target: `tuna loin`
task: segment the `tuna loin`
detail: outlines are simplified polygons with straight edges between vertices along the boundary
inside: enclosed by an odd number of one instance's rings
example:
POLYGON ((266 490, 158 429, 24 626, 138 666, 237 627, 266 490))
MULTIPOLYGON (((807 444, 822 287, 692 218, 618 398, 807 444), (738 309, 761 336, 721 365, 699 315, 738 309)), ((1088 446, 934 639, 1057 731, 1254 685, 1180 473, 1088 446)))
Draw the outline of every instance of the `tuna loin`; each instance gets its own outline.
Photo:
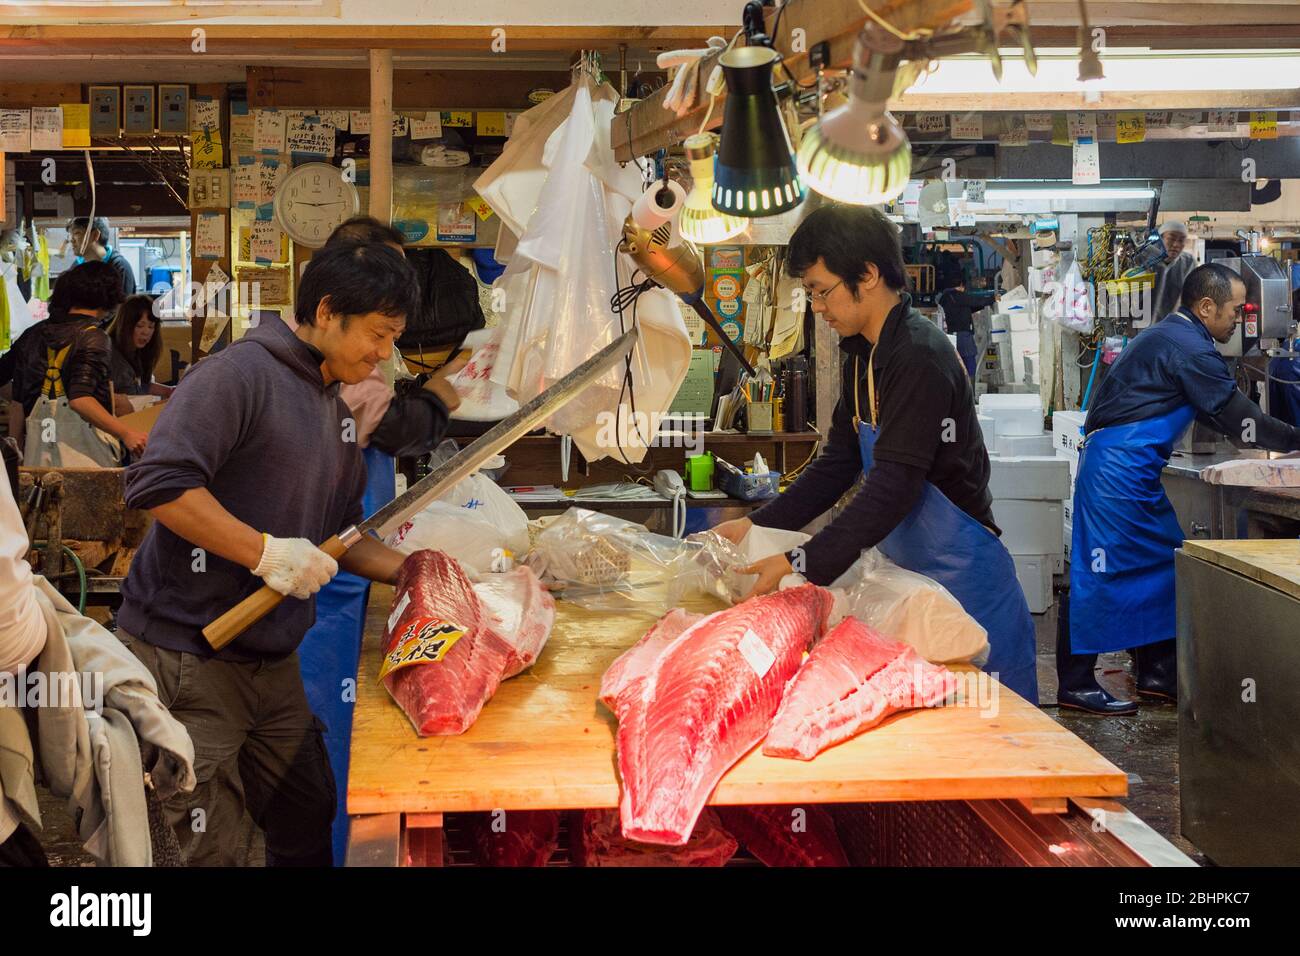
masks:
POLYGON ((709 796, 725 772, 763 738, 779 705, 783 690, 798 668, 804 652, 821 633, 832 604, 832 594, 818 586, 806 585, 749 600, 696 622, 680 634, 643 672, 627 681, 616 699, 618 764, 622 785, 620 811, 624 836, 637 841, 673 845, 686 843, 709 796))
POLYGON ((618 658, 603 674, 600 690, 600 699, 612 712, 615 708, 615 702, 622 689, 635 679, 644 675, 661 653, 685 631, 705 616, 680 609, 674 609, 666 614, 632 647, 618 658))
POLYGON ((529 569, 521 568, 491 581, 485 588, 486 605, 455 560, 442 552, 423 550, 408 555, 400 570, 393 611, 385 638, 385 667, 390 667, 400 659, 414 661, 389 672, 382 678, 390 693, 422 736, 461 734, 472 725, 503 679, 518 673, 534 661, 549 636, 554 617, 554 602, 529 569))
POLYGON ((762 748, 765 755, 811 760, 816 754, 871 727, 897 711, 940 705, 956 688, 956 678, 947 668, 924 661, 911 646, 888 640, 855 618, 846 618, 819 642, 788 688, 762 748))

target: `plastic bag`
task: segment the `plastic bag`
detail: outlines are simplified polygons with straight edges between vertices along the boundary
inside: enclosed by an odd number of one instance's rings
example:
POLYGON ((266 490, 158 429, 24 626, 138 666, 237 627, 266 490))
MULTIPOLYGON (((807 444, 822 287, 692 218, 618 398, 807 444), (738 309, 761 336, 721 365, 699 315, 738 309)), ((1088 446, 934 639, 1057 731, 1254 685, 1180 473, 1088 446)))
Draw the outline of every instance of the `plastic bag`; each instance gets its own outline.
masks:
POLYGON ((616 517, 576 507, 553 519, 537 535, 526 562, 559 598, 593 610, 631 610, 662 615, 675 606, 679 591, 672 582, 685 542, 650 532, 645 526, 616 517))
POLYGON ((1090 333, 1094 326, 1094 314, 1089 285, 1083 278, 1078 264, 1075 260, 1060 283, 1048 283, 1045 290, 1049 295, 1042 308, 1042 315, 1069 330, 1081 333, 1090 333))
POLYGON ((887 559, 877 548, 867 550, 831 587, 836 601, 827 627, 832 627, 845 617, 852 616, 890 638, 911 646, 932 663, 983 662, 988 652, 987 631, 964 610, 956 599, 941 585, 925 576, 902 568, 887 559))
MULTIPOLYGON (((404 554, 423 549, 442 551, 456 560, 474 581, 491 572, 508 571, 529 549, 528 519, 521 506, 484 474, 475 473, 460 481, 440 499, 431 503, 397 529, 386 541, 389 546, 404 554)), ((455 454, 455 442, 445 442, 430 456, 435 466, 455 454)))

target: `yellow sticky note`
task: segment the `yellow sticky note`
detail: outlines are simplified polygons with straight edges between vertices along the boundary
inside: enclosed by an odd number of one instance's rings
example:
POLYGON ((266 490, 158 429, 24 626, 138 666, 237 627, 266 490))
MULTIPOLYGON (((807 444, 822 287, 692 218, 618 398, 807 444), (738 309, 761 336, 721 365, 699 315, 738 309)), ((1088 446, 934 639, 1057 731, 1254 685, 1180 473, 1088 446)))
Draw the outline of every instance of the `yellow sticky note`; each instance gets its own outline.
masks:
POLYGON ((203 129, 191 132, 191 168, 221 168, 223 164, 223 151, 219 127, 208 127, 203 129))
POLYGON ((1145 140, 1146 132, 1146 117, 1145 112, 1118 112, 1116 122, 1117 142, 1121 144, 1128 143, 1137 143, 1145 140))
POLYGON ((1278 139, 1277 113, 1273 111, 1251 111, 1250 116, 1250 139, 1278 139))
POLYGON ((1071 145, 1071 141, 1067 118, 1063 113, 1054 113, 1052 117, 1052 141, 1053 145, 1067 146, 1071 145))
POLYGON ((486 221, 493 213, 489 205, 480 197, 476 196, 466 201, 466 205, 482 220, 486 221))
POLYGON ((505 112, 482 111, 477 113, 477 122, 476 131, 478 135, 491 136, 507 136, 505 112))
POLYGON ((443 111, 441 114, 441 125, 444 127, 474 127, 474 114, 470 111, 443 111))
POLYGON ((77 148, 89 148, 91 144, 90 139, 90 104, 60 104, 63 116, 62 147, 66 149, 77 148))

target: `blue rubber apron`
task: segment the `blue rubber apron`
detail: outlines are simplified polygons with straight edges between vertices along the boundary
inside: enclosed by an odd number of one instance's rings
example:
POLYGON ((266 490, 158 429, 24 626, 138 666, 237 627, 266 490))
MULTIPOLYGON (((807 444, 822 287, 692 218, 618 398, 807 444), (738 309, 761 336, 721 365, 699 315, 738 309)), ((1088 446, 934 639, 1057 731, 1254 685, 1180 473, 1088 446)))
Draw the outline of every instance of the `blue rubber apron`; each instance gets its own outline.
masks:
MULTIPOLYGON (((1036 705, 1038 701, 1035 635, 1034 626, 1011 556, 995 534, 950 501, 938 488, 928 481, 916 506, 877 547, 895 564, 939 582, 987 632, 990 645, 988 660, 983 669, 1017 694, 1036 705)), ((877 431, 875 424, 879 419, 872 362, 868 362, 868 383, 871 423, 861 420, 858 404, 858 365, 854 363, 854 423, 858 436, 864 474, 872 469, 877 431)))
POLYGON ((1165 416, 1099 429, 1086 436, 1076 480, 1070 574, 1070 648, 1076 653, 1104 653, 1169 640, 1176 636, 1174 553, 1185 538, 1160 479, 1174 445, 1195 417, 1193 406, 1185 405, 1165 416))
MULTIPOLYGON (((348 774, 352 720, 356 697, 359 659, 370 581, 352 574, 341 571, 316 594, 316 620, 299 647, 300 669, 310 710, 325 726, 323 737, 336 784, 337 802, 333 828, 334 865, 342 865, 350 826, 345 805, 348 774)), ((367 481, 363 499, 363 512, 367 517, 395 498, 394 458, 372 447, 362 450, 367 469, 367 481)))

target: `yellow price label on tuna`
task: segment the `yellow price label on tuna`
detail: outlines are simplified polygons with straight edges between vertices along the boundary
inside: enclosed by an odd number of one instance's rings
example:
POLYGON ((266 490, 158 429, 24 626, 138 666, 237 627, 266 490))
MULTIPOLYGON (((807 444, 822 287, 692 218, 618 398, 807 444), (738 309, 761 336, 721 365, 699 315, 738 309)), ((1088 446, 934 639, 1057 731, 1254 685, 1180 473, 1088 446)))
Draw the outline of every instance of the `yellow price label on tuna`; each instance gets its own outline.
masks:
POLYGON ((1273 111, 1251 111, 1250 116, 1250 139, 1274 139, 1278 138, 1277 112, 1273 111))
POLYGON ((465 629, 454 623, 431 617, 419 617, 404 625, 399 633, 393 635, 389 643, 390 648, 384 655, 379 675, 381 679, 396 670, 413 665, 437 663, 443 659, 455 643, 465 635, 465 629))

